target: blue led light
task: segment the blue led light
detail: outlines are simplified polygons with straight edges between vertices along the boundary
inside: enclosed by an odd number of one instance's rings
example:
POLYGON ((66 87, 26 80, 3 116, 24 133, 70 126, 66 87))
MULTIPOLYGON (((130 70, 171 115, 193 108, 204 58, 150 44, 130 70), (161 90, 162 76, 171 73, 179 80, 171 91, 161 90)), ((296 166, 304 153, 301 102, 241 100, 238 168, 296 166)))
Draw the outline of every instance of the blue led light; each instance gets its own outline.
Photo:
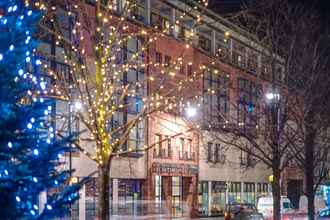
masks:
POLYGON ((27 126, 28 129, 32 129, 32 124, 30 123, 28 123, 27 126))
POLYGON ((39 154, 39 153, 38 149, 34 149, 33 152, 34 155, 38 156, 39 154))

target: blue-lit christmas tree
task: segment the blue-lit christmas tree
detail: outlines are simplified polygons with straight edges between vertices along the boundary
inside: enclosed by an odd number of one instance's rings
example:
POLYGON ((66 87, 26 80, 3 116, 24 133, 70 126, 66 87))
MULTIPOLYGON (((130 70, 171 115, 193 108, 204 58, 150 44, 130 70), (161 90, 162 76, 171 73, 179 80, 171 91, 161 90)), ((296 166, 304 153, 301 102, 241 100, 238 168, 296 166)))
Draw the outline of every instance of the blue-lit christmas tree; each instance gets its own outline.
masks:
POLYGON ((59 140, 55 135, 55 130, 51 121, 51 117, 53 109, 52 101, 45 96, 48 84, 47 79, 40 71, 41 62, 36 55, 36 48, 38 44, 33 37, 36 33, 38 23, 41 18, 41 12, 30 8, 28 1, 18 0, 0 0, 0 219, 49 219, 66 214, 70 203, 77 199, 79 185, 67 185, 70 171, 59 171, 60 157, 69 150, 70 140, 59 140), (48 192, 47 203, 39 204, 38 197, 43 192, 48 192))

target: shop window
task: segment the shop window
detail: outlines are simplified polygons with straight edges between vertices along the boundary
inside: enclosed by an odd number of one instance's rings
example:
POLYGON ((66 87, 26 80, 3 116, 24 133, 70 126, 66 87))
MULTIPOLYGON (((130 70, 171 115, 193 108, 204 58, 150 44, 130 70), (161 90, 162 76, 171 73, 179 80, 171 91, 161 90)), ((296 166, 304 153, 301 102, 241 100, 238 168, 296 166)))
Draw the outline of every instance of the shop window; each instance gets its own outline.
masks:
POLYGON ((118 181, 118 197, 119 201, 133 201, 141 199, 141 188, 140 181, 138 180, 120 179, 118 181))
POLYGON ((258 197, 267 196, 269 194, 269 190, 268 183, 257 183, 257 195, 258 197))
POLYGON ((237 203, 241 202, 241 183, 239 182, 232 182, 230 183, 229 192, 229 197, 228 199, 229 203, 237 203))
POLYGON ((202 181, 198 183, 198 207, 199 215, 202 216, 207 216, 209 211, 209 203, 208 186, 208 182, 206 181, 202 181))
POLYGON ((243 184, 243 202, 246 203, 255 204, 256 201, 255 196, 255 184, 253 183, 246 182, 244 183, 243 184))
POLYGON ((155 177, 155 198, 156 202, 161 202, 162 198, 162 180, 161 176, 157 175, 155 177))
POLYGON ((212 182, 212 189, 211 193, 212 193, 211 199, 212 197, 211 206, 211 214, 214 215, 223 215, 226 207, 226 183, 221 181, 216 181, 218 182, 212 182))
POLYGON ((178 176, 172 176, 172 213, 173 217, 178 217, 182 216, 183 212, 182 207, 182 177, 178 176))

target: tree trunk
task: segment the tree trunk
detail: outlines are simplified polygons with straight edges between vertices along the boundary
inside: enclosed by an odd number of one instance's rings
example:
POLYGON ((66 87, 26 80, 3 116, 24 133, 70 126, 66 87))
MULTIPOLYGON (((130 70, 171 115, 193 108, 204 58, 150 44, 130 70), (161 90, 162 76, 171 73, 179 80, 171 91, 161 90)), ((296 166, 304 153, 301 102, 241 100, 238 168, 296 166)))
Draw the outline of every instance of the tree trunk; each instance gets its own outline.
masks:
POLYGON ((280 174, 281 174, 280 170, 275 168, 274 170, 273 168, 273 174, 274 176, 272 184, 273 205, 273 220, 281 220, 281 195, 280 178, 280 174))
POLYGON ((306 132, 307 134, 305 138, 305 159, 305 171, 306 189, 306 193, 308 204, 308 219, 310 220, 314 220, 315 211, 314 202, 314 196, 315 198, 314 191, 314 164, 315 160, 314 155, 314 142, 315 136, 313 131, 310 131, 307 127, 306 132))
POLYGON ((109 220, 110 218, 110 166, 106 165, 104 165, 99 167, 99 189, 100 189, 98 197, 98 220, 109 220))

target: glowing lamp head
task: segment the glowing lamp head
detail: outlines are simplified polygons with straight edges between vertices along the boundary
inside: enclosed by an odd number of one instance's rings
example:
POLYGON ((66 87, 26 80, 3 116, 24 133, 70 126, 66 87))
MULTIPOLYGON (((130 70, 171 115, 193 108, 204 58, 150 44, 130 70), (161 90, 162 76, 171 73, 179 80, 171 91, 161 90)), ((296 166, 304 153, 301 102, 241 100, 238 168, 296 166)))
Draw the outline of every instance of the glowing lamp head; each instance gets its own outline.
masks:
POLYGON ((186 110, 186 115, 190 118, 194 117, 195 115, 196 117, 197 112, 196 108, 189 106, 186 110))
POLYGON ((81 102, 77 101, 74 103, 74 108, 76 111, 80 111, 82 108, 83 107, 81 102))

